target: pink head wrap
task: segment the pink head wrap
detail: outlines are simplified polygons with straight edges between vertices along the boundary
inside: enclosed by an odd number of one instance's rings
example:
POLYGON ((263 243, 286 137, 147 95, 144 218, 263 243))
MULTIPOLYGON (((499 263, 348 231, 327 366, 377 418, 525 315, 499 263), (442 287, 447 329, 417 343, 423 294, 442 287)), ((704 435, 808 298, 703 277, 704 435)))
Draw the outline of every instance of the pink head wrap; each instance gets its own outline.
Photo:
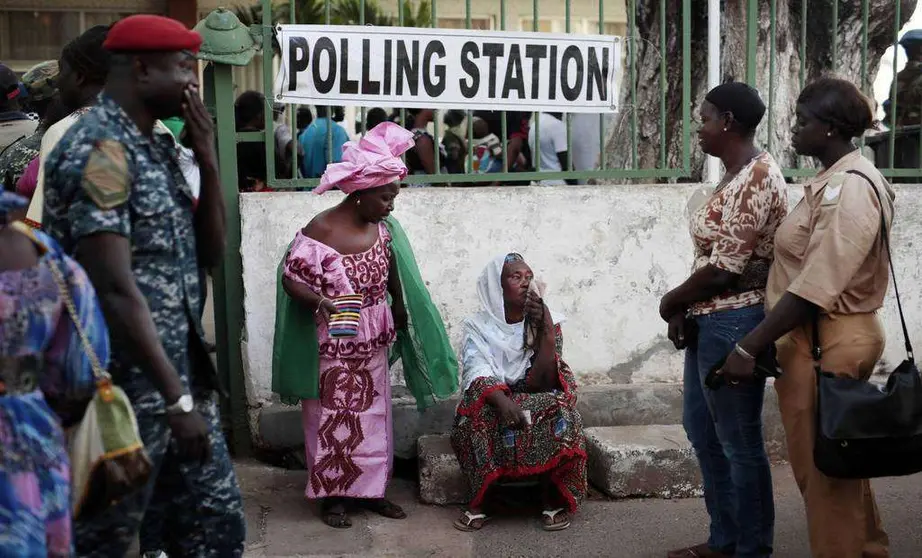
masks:
POLYGON ((348 141, 343 148, 343 162, 329 164, 321 178, 320 184, 313 192, 320 195, 336 186, 346 194, 387 185, 406 177, 408 170, 400 156, 415 145, 414 134, 394 122, 383 122, 368 132, 358 143, 348 141))

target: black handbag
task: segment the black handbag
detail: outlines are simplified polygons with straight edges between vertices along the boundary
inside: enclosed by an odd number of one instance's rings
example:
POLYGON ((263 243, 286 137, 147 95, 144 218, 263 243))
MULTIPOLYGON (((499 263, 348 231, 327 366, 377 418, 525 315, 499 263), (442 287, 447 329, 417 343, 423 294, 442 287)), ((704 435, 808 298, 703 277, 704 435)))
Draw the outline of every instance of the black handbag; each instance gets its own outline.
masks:
POLYGON ((822 352, 819 337, 819 312, 814 316, 812 341, 817 383, 816 434, 814 457, 816 468, 829 477, 848 479, 859 479, 913 474, 922 471, 922 379, 916 366, 897 286, 881 196, 874 184, 866 175, 856 171, 848 171, 865 179, 879 199, 881 208, 881 234, 887 254, 908 357, 890 375, 885 385, 834 375, 821 369, 822 352))

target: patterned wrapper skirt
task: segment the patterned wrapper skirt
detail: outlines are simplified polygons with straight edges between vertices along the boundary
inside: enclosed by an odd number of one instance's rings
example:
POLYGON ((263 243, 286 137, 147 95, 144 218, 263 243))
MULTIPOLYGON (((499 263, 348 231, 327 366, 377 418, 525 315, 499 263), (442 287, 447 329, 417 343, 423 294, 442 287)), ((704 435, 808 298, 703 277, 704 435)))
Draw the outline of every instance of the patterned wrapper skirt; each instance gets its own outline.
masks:
POLYGON ((468 479, 471 492, 470 508, 480 508, 491 485, 500 479, 518 479, 544 474, 559 493, 558 506, 566 508, 571 513, 575 512, 587 490, 586 455, 581 418, 576 408, 575 383, 572 373, 565 363, 559 362, 559 374, 562 391, 531 393, 525 393, 524 381, 511 386, 494 379, 478 378, 464 393, 455 418, 451 441, 461 467, 468 479), (513 430, 502 425, 494 408, 486 402, 486 397, 497 390, 502 390, 523 409, 531 412, 531 424, 521 430, 513 430))
POLYGON ((305 447, 309 477, 305 494, 310 499, 330 497, 383 498, 391 474, 393 449, 391 405, 391 389, 386 346, 369 358, 332 358, 320 357, 320 399, 302 401, 302 416, 305 435, 305 447))

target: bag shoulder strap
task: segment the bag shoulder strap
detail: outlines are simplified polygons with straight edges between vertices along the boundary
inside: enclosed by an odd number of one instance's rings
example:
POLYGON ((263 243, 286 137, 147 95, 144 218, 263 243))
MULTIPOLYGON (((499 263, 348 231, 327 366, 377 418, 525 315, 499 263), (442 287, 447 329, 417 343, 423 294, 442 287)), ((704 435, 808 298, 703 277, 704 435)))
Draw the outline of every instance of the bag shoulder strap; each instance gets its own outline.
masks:
POLYGON ((65 279, 60 269, 54 259, 50 257, 45 260, 55 280, 67 313, 72 321, 85 353, 90 363, 95 378, 97 382, 111 381, 111 377, 101 364, 96 353, 91 344, 88 337, 79 320, 77 311, 65 279))
MULTIPOLYGON (((880 227, 882 240, 886 251, 890 273, 892 278, 905 346, 908 362, 914 362, 914 353, 909 334, 902 305, 897 282, 885 213, 883 200, 878 188, 868 176, 859 170, 850 170, 845 172, 861 177, 867 182, 878 199, 880 208, 880 227)), ((813 346, 813 357, 818 371, 822 353, 819 337, 819 309, 814 313, 812 338, 813 346)))

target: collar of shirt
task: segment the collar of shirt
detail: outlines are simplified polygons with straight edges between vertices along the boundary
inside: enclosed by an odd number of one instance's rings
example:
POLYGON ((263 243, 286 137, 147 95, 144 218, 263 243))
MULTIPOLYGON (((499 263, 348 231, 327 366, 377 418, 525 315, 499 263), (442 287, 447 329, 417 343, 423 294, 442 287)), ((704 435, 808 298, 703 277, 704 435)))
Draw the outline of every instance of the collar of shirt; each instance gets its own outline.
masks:
POLYGON ((7 122, 21 120, 30 120, 27 114, 20 111, 9 111, 11 112, 0 113, 0 122, 7 122))
POLYGON ((804 188, 812 194, 816 194, 816 190, 823 187, 828 181, 830 177, 846 168, 852 168, 855 162, 858 158, 863 156, 860 149, 856 149, 842 157, 835 163, 827 169, 822 170, 819 174, 804 185, 804 188))

